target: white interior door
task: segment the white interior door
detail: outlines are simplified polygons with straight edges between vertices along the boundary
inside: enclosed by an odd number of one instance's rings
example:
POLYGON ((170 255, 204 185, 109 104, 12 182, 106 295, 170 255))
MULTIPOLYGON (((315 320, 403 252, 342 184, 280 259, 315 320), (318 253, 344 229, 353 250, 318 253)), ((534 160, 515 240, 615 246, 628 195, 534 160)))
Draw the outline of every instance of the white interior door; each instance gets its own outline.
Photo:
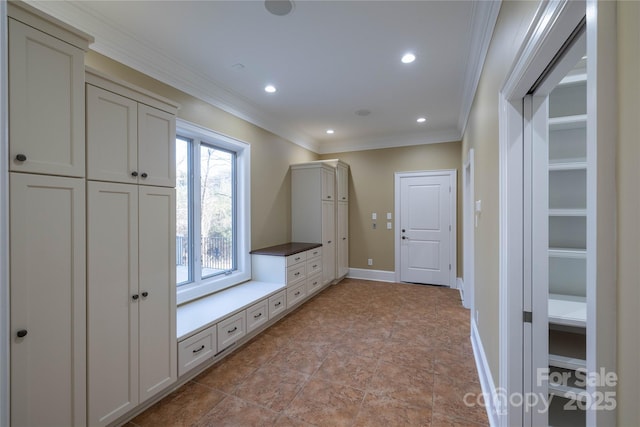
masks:
POLYGON ((450 277, 451 267, 451 234, 452 230, 451 211, 451 180, 449 172, 442 174, 429 174, 400 177, 400 280, 404 282, 443 285, 451 285, 450 277))

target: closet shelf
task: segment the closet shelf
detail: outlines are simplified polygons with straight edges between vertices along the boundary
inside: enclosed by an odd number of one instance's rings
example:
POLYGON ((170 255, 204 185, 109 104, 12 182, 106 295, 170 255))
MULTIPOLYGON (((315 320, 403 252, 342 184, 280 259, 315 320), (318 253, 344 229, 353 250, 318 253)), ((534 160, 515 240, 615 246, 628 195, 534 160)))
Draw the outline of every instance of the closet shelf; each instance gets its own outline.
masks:
POLYGON ((586 209, 549 209, 549 217, 558 217, 562 216, 567 217, 586 217, 587 213, 586 209))
POLYGON ((577 296, 554 294, 549 294, 548 307, 548 315, 549 323, 567 326, 582 327, 586 327, 586 298, 577 296))
POLYGON ((582 369, 586 369, 586 360, 578 358, 574 358, 555 354, 549 354, 548 358, 549 360, 549 366, 568 369, 573 370, 582 369))
POLYGON ((554 163, 550 163, 548 169, 550 171, 558 171, 579 170, 587 170, 587 163, 583 161, 578 162, 578 161, 574 162, 572 161, 570 162, 554 163))
POLYGON ((583 259, 586 259, 587 254, 586 249, 562 248, 549 248, 548 253, 549 257, 558 258, 583 259))
POLYGON ((576 74, 568 75, 561 80, 558 84, 559 87, 586 83, 587 77, 586 73, 579 73, 581 74, 576 74))
POLYGON ((565 116, 549 118, 548 124, 551 131, 556 130, 577 129, 586 127, 587 116, 585 113, 580 115, 565 116))
POLYGON ((548 388, 549 390, 549 394, 575 400, 577 401, 584 402, 587 400, 587 394, 586 390, 581 388, 568 386, 549 382, 548 388))

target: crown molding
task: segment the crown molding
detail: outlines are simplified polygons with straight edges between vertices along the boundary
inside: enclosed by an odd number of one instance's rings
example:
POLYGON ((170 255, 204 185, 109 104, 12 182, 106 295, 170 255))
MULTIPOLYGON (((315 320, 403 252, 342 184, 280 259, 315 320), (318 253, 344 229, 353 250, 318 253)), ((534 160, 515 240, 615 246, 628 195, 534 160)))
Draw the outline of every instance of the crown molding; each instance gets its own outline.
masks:
POLYGON ((446 129, 438 131, 436 130, 417 133, 392 134, 382 136, 334 141, 323 141, 320 146, 319 154, 324 154, 348 152, 361 151, 377 149, 393 148, 460 141, 462 140, 462 134, 456 129, 446 129))
POLYGON ((467 57, 469 58, 465 73, 464 87, 461 102, 461 107, 458 120, 458 129, 461 135, 464 134, 469 116, 481 75, 486 57, 500 9, 502 0, 494 0, 490 1, 477 1, 473 2, 472 22, 473 28, 467 57))
POLYGON ((90 7, 91 2, 33 1, 32 5, 50 15, 94 36, 96 41, 91 45, 91 49, 136 70, 210 104, 222 110, 284 138, 306 149, 318 153, 319 146, 318 141, 301 131, 290 126, 283 125, 283 121, 257 108, 247 100, 229 91, 219 83, 185 66, 154 47, 139 40, 122 28, 102 16, 90 7))

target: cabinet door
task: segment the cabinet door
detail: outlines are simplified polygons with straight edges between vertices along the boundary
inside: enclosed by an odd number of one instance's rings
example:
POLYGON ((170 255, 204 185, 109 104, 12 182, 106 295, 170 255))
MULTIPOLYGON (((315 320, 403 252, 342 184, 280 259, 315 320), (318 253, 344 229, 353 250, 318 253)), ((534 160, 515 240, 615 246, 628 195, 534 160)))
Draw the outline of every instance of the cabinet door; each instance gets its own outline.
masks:
POLYGON ((9 116, 10 170, 15 171, 81 177, 85 174, 84 82, 84 54, 82 50, 9 18, 9 116))
POLYGON ((85 188, 83 179, 11 173, 10 178, 11 328, 11 426, 86 426, 86 371, 85 206, 85 188))
POLYGON ((143 104, 138 104, 138 161, 141 184, 175 188, 175 141, 176 135, 175 116, 143 104))
POLYGON ((337 184, 336 184, 338 195, 338 201, 348 201, 348 167, 344 164, 338 164, 336 176, 337 180, 337 184))
POLYGON ((324 201, 322 203, 322 225, 323 247, 322 251, 323 271, 323 283, 326 284, 334 280, 336 272, 335 270, 336 262, 336 244, 335 239, 336 235, 335 224, 335 206, 334 202, 324 201))
POLYGON ((140 347, 139 353, 140 373, 140 404, 177 380, 176 300, 176 294, 175 209, 175 189, 156 187, 139 186, 139 290, 140 294, 139 305, 139 325, 140 347))
POLYGON ((87 224, 88 300, 88 407, 89 425, 102 426, 108 424, 138 405, 138 312, 139 300, 132 299, 138 292, 138 189, 137 185, 95 182, 87 182, 88 213, 87 224))
POLYGON ((347 274, 349 269, 348 262, 349 239, 348 238, 348 206, 347 202, 339 202, 337 210, 337 277, 342 277, 347 274))
POLYGON ((331 168, 321 168, 322 176, 322 199, 325 200, 331 201, 335 200, 335 171, 331 168))
POLYGON ((95 180, 130 183, 138 183, 137 112, 137 102, 127 98, 88 84, 86 88, 87 108, 86 118, 87 134, 87 178, 95 180))

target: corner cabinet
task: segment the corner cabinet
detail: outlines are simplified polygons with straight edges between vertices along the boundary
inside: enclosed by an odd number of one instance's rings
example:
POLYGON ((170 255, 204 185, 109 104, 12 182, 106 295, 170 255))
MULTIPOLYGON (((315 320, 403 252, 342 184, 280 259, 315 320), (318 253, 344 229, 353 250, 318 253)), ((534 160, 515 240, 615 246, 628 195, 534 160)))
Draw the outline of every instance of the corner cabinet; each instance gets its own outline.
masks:
POLYGON ((10 220, 9 226, 10 264, 10 416, 12 426, 86 426, 86 345, 85 178, 84 91, 84 54, 93 40, 90 36, 46 15, 24 2, 6 2, 8 15, 9 121, 9 198, 10 220))
POLYGON ((176 302, 175 275, 175 123, 176 105, 162 102, 160 98, 126 83, 112 81, 90 70, 87 75, 87 234, 88 344, 87 351, 88 425, 101 426, 112 423, 169 386, 177 380, 176 302))
POLYGON ((292 195, 292 237, 293 241, 322 243, 322 281, 323 285, 333 282, 346 276, 348 269, 348 165, 337 160, 328 160, 291 165, 292 195))

